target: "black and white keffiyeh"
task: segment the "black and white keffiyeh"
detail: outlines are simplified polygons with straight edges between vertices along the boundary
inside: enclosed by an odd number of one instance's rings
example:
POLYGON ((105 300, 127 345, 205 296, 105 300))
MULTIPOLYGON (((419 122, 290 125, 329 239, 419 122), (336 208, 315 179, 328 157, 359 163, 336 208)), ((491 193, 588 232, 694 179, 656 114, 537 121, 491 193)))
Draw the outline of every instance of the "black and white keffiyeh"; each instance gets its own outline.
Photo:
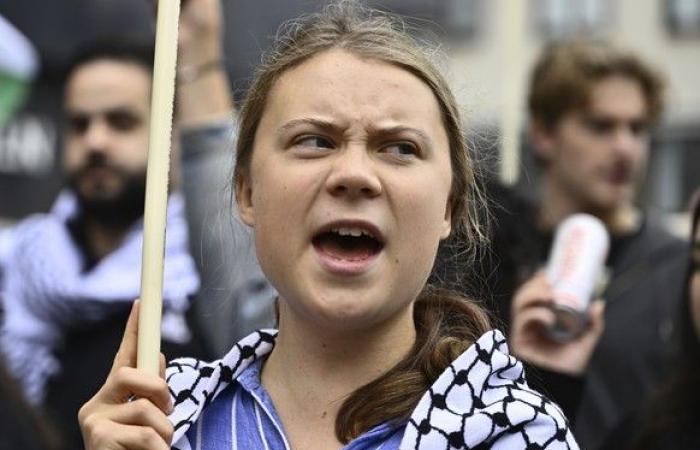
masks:
MULTIPOLYGON (((5 315, 0 342, 3 353, 10 370, 20 382, 29 401, 36 404, 43 400, 46 383, 49 377, 61 371, 53 352, 62 340, 62 330, 75 325, 98 322, 139 296, 140 287, 143 229, 141 221, 133 226, 118 249, 101 259, 91 270, 84 272, 84 257, 71 236, 66 224, 77 212, 77 203, 73 194, 67 191, 59 196, 50 213, 32 216, 8 231, 3 240, 7 246, 3 260, 3 284, 0 296, 5 315)), ((170 196, 168 204, 164 270, 163 339, 175 342, 187 342, 190 338, 184 315, 189 306, 190 297, 199 289, 199 278, 188 247, 187 228, 184 215, 184 199, 177 193, 170 196)))
MULTIPOLYGON (((579 448, 560 409, 541 394, 529 388, 525 380, 522 364, 509 355, 506 340, 499 331, 490 331, 483 335, 446 369, 421 399, 411 416, 399 448, 403 450, 456 450, 479 449, 510 450, 574 450, 579 448)), ((168 367, 166 376, 176 408, 169 418, 175 427, 172 449, 190 449, 185 432, 198 420, 204 409, 252 362, 267 355, 273 348, 277 334, 276 330, 261 330, 241 340, 223 359, 210 363, 185 358, 173 361, 168 367)))

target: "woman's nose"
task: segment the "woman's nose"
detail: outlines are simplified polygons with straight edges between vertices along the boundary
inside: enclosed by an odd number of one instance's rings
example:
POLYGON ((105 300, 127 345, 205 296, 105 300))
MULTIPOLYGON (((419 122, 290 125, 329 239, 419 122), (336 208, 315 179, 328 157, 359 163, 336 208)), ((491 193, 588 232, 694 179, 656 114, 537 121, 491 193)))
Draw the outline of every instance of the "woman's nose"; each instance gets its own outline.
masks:
POLYGON ((376 161, 373 161, 366 148, 358 145, 346 148, 340 151, 332 162, 333 166, 326 182, 327 189, 332 195, 337 196, 345 195, 354 198, 362 197, 371 198, 380 195, 382 191, 382 185, 377 173, 376 161))

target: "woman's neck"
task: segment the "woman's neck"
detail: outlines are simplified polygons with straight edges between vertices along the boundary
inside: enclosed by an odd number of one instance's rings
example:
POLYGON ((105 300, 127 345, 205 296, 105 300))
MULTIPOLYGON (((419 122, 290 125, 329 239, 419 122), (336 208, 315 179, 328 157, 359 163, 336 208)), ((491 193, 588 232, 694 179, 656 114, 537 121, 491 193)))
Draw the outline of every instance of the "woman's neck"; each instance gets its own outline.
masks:
POLYGON ((320 332, 318 325, 305 322, 289 311, 284 301, 280 301, 280 329, 275 347, 265 363, 261 376, 263 384, 269 393, 282 420, 287 434, 293 448, 320 449, 338 448, 342 446, 335 436, 335 421, 339 410, 346 398, 356 390, 379 377, 403 359, 413 346, 416 337, 412 307, 404 311, 400 315, 375 328, 348 332, 329 331, 320 332))

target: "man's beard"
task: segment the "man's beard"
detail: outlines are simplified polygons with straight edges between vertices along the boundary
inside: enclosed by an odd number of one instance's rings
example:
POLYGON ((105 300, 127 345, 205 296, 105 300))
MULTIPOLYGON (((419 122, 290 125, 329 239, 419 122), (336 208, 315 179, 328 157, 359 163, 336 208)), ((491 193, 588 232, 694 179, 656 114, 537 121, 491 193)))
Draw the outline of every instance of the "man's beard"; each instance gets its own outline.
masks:
POLYGON ((143 216, 145 200, 146 168, 138 172, 130 172, 114 166, 107 162, 102 154, 92 153, 82 167, 69 175, 68 180, 68 185, 76 194, 82 219, 96 222, 105 227, 120 229, 128 228, 143 216), (83 192, 80 187, 80 181, 90 170, 97 168, 108 170, 118 176, 121 181, 121 186, 118 191, 110 194, 101 193, 98 188, 89 193, 83 192))

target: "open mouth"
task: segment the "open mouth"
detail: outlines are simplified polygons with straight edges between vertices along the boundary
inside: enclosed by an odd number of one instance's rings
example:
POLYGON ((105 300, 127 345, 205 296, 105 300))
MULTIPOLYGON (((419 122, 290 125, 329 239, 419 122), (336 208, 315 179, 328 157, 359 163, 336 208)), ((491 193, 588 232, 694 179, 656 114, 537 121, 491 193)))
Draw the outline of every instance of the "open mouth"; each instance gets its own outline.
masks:
POLYGON ((332 258, 339 260, 353 262, 365 261, 380 253, 384 246, 382 239, 377 233, 364 227, 339 226, 330 228, 317 234, 312 240, 314 247, 320 252, 332 258))

